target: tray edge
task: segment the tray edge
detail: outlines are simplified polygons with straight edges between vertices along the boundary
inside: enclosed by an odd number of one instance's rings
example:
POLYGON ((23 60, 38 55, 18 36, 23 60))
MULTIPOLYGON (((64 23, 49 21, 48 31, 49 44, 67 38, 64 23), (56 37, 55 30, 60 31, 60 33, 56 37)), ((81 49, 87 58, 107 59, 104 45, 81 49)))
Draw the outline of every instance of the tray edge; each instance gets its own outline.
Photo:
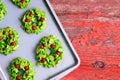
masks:
POLYGON ((75 67, 70 68, 63 72, 58 74, 55 76, 49 79, 50 80, 58 80, 65 76, 74 70, 79 66, 81 61, 80 60, 80 59, 77 54, 77 53, 72 44, 65 31, 63 28, 63 27, 58 18, 53 8, 52 7, 52 6, 49 0, 44 0, 47 5, 52 13, 53 16, 59 26, 59 27, 61 30, 63 34, 63 35, 66 39, 69 45, 69 46, 73 52, 75 57, 76 57, 77 62, 76 63, 74 66, 75 67))
POLYGON ((8 80, 7 79, 0 65, 0 71, 4 79, 4 80, 8 80))

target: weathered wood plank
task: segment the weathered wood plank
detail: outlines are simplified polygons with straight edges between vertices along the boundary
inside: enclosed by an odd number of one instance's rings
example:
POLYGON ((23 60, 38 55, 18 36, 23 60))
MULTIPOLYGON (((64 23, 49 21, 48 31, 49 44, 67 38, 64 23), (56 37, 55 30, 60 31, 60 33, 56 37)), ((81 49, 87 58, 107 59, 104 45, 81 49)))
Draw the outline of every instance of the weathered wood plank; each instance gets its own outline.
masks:
POLYGON ((61 80, 120 80, 120 48, 119 43, 120 37, 118 36, 120 31, 120 0, 50 0, 50 1, 58 16, 64 28, 71 40, 78 54, 81 59, 81 64, 78 69, 77 69, 68 75, 64 78, 61 80), (90 43, 89 37, 95 37, 99 35, 99 36, 101 39, 102 40, 97 42, 99 43, 90 43), (93 33, 91 28, 91 27, 95 26, 94 29, 99 31, 97 33, 93 30, 93 33), (99 27, 102 27, 99 25, 105 25, 106 28, 104 28, 100 30, 99 27), (81 42, 81 36, 84 36, 82 35, 86 36, 85 39, 84 41, 84 38, 81 42), (106 30, 107 36, 103 35, 105 33, 104 29, 106 30), (82 43, 82 46, 86 48, 86 50, 85 51, 81 46, 82 43), (89 36, 84 34, 90 33, 91 32, 92 32, 89 36), (115 36, 110 38, 110 35, 115 36), (107 38, 106 40, 106 37, 109 37, 109 39, 107 38), (102 21, 102 23, 98 22, 101 21, 102 21))

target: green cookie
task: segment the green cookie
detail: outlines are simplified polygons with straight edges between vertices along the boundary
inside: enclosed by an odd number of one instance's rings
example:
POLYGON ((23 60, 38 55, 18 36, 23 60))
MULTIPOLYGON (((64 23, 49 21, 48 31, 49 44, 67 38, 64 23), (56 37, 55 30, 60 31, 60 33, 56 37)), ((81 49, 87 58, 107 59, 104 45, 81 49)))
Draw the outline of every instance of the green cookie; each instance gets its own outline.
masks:
POLYGON ((24 8, 28 7, 29 3, 30 5, 31 0, 12 0, 13 3, 20 8, 24 8))
POLYGON ((19 46, 18 44, 19 42, 19 36, 18 32, 11 28, 12 27, 6 27, 8 28, 0 29, 0 53, 4 53, 2 54, 7 55, 17 50, 19 46))
POLYGON ((1 1, 1 0, 0 1, 0 21, 6 16, 7 12, 7 10, 5 6, 1 1))
POLYGON ((34 76, 36 72, 34 68, 34 65, 29 61, 19 57, 15 59, 10 63, 9 67, 8 65, 8 70, 10 77, 11 80, 34 80, 34 76))
POLYGON ((46 36, 41 39, 37 46, 36 53, 36 61, 37 59, 38 66, 42 66, 42 65, 47 68, 56 67, 56 66, 60 61, 61 63, 62 58, 63 60, 64 54, 64 49, 62 45, 61 46, 61 42, 54 36, 52 35, 50 36, 46 37, 48 36, 46 36), (47 52, 50 51, 50 53, 47 52))
POLYGON ((23 30, 24 30, 29 34, 35 33, 38 34, 42 32, 42 31, 46 26, 46 16, 45 12, 41 11, 42 10, 35 8, 37 9, 31 9, 27 11, 21 19, 22 25, 23 30))

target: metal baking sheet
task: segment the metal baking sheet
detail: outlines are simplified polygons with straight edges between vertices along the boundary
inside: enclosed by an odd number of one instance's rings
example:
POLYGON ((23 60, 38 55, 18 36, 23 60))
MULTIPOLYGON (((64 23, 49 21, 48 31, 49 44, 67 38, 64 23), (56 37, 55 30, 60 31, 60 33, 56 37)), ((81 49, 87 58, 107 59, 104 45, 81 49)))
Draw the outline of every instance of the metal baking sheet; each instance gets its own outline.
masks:
POLYGON ((7 79, 2 69, 1 68, 0 66, 0 80, 7 80, 7 79))
POLYGON ((19 49, 15 52, 14 53, 7 56, 0 54, 0 65, 7 79, 10 80, 9 75, 7 71, 7 68, 9 64, 13 59, 17 57, 21 57, 26 59, 32 62, 35 66, 36 71, 35 80, 58 80, 65 76, 72 71, 78 67, 80 63, 80 61, 71 43, 64 30, 55 13, 49 1, 50 0, 31 0, 30 6, 29 7, 25 9, 21 9, 12 4, 13 3, 9 0, 2 0, 5 5, 6 5, 8 12, 7 16, 5 17, 3 21, 0 22, 0 28, 3 28, 9 26, 13 27, 14 29, 18 31, 20 36, 19 49), (40 39, 44 36, 48 36, 50 35, 54 35, 61 41, 63 46, 64 46, 65 51, 64 52, 64 59, 59 63, 57 67, 48 69, 43 67, 38 67, 35 58, 35 52, 36 46, 40 39), (25 12, 25 11, 30 9, 33 8, 38 8, 46 12, 47 18, 47 26, 43 31, 42 33, 38 35, 34 34, 29 35, 20 27, 21 25, 20 19, 21 17, 25 12))

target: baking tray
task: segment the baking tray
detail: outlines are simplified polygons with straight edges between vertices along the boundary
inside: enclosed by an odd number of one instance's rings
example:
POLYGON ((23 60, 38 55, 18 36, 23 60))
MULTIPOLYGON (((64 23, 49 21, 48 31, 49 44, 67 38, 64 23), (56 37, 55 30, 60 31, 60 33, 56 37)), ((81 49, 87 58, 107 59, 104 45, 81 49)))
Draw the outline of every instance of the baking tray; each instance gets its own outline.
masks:
POLYGON ((71 72, 79 66, 80 62, 80 61, 77 54, 72 45, 61 24, 56 15, 49 1, 50 0, 32 0, 29 7, 25 9, 20 9, 14 5, 12 3, 10 0, 3 0, 3 3, 6 5, 8 12, 7 16, 5 17, 3 21, 0 22, 0 28, 3 28, 9 26, 13 27, 14 29, 18 31, 20 36, 19 49, 15 52, 14 53, 7 56, 0 54, 0 65, 5 74, 7 79, 9 80, 9 75, 7 71, 7 68, 9 64, 14 58, 18 57, 22 57, 32 62, 35 66, 36 71, 35 80, 59 80, 63 77, 67 75, 67 74, 71 72), (44 36, 48 36, 50 35, 54 35, 61 41, 63 46, 64 46, 65 51, 64 52, 64 59, 59 63, 57 67, 48 69, 43 67, 38 67, 35 58, 35 52, 36 46, 41 38, 44 36), (21 25, 20 19, 27 9, 28 10, 32 8, 38 8, 46 12, 47 18, 47 26, 43 31, 42 33, 38 35, 34 34, 29 35, 20 27, 21 25), (2 26, 4 27, 1 27, 2 26))

